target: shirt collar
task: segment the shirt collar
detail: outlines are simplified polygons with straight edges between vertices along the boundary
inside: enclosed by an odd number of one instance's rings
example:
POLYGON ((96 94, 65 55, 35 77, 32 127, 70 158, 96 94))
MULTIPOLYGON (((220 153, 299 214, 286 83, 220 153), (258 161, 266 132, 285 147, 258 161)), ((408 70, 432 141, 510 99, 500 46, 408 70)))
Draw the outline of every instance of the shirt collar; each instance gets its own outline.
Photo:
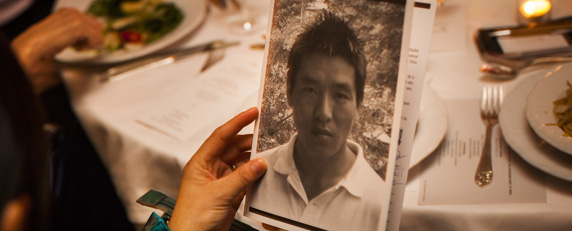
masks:
MULTIPOLYGON (((368 186, 367 182, 363 182, 360 176, 367 174, 368 168, 371 168, 364 158, 363 150, 360 145, 353 141, 347 139, 347 146, 352 152, 357 153, 356 159, 346 176, 337 184, 333 188, 337 190, 341 187, 345 188, 349 193, 357 197, 362 197, 368 186)), ((291 175, 299 177, 293 157, 294 146, 296 141, 297 134, 293 135, 285 146, 286 151, 277 157, 277 160, 274 166, 274 170, 279 173, 285 175, 291 175)))
POLYGON ((363 181, 363 176, 367 174, 371 167, 365 159, 364 155, 363 150, 360 145, 353 141, 347 139, 347 147, 355 153, 357 153, 356 158, 352 166, 347 174, 335 187, 343 187, 347 189, 351 194, 357 197, 362 197, 369 186, 368 183, 363 181))
POLYGON ((296 141, 297 135, 298 134, 294 134, 290 139, 286 145, 285 148, 286 148, 286 152, 278 156, 277 160, 274 166, 275 171, 279 173, 284 175, 288 175, 296 173, 297 176, 297 168, 296 170, 295 165, 293 157, 294 146, 296 141))

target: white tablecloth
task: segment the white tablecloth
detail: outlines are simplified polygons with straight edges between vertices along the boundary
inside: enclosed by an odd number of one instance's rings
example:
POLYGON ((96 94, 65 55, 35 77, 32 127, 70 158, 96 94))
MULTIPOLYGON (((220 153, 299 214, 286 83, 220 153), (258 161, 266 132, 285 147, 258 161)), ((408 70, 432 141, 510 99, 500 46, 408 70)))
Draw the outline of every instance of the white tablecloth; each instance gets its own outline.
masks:
MULTIPOLYGON (((144 223, 152 210, 136 204, 135 200, 151 188, 176 196, 183 166, 213 129, 241 110, 256 105, 256 97, 246 97, 245 103, 233 108, 221 108, 221 118, 212 121, 203 129, 198 130, 189 140, 177 140, 137 124, 133 121, 139 114, 147 112, 155 99, 165 96, 185 84, 192 83, 188 79, 196 76, 207 55, 202 54, 192 57, 170 66, 150 71, 131 78, 111 83, 101 83, 96 73, 80 67, 69 67, 64 70, 65 80, 71 96, 73 107, 110 173, 118 193, 126 208, 130 220, 137 224, 144 223)), ((456 205, 417 205, 418 182, 416 168, 410 172, 410 181, 407 187, 402 217, 402 230, 572 230, 572 183, 547 176, 548 203, 532 204, 456 205)), ((441 19, 456 18, 452 12, 460 12, 461 22, 456 21, 458 30, 446 32, 457 36, 449 36, 432 41, 433 47, 429 54, 426 80, 444 100, 478 98, 483 84, 496 81, 483 76, 477 69, 482 64, 471 37, 477 28, 516 24, 516 0, 483 0, 479 1, 459 0, 447 0, 443 6, 437 9, 437 17, 441 19)), ((229 32, 226 21, 228 13, 212 8, 205 22, 197 31, 181 42, 180 46, 197 44, 215 39, 241 40, 240 46, 228 49, 225 61, 232 60, 235 65, 254 63, 262 66, 263 51, 251 49, 250 45, 264 42, 264 29, 252 34, 240 35, 229 32)), ((572 2, 565 0, 553 0, 555 7, 552 13, 552 18, 572 14, 572 2)), ((265 15, 268 11, 268 0, 251 0, 249 4, 254 15, 265 15)), ((502 82, 509 91, 522 80, 518 79, 502 82)), ((221 68, 222 63, 212 68, 221 68)))

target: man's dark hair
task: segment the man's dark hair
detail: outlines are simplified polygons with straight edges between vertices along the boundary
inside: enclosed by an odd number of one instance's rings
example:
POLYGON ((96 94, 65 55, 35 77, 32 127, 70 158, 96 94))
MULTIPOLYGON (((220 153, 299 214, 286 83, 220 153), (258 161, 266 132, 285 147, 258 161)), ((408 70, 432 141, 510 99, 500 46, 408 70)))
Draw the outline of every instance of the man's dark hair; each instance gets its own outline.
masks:
POLYGON ((319 54, 331 57, 339 56, 355 68, 355 73, 356 101, 358 106, 362 103, 366 76, 366 65, 365 58, 362 51, 359 46, 357 37, 354 32, 349 26, 347 22, 330 12, 324 12, 318 17, 317 21, 304 32, 298 36, 292 48, 288 58, 287 87, 288 98, 290 98, 296 82, 296 76, 302 60, 309 55, 314 54, 319 54))

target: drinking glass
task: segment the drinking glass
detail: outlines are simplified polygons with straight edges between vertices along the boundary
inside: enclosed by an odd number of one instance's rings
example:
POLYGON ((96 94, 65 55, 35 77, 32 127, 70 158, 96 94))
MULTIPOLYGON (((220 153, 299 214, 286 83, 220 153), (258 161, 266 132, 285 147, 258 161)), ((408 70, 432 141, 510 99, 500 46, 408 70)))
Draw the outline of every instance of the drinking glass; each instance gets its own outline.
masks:
POLYGON ((247 0, 229 0, 237 12, 229 19, 229 28, 231 32, 241 34, 245 34, 250 33, 256 29, 259 25, 256 19, 252 14, 248 6, 247 0))

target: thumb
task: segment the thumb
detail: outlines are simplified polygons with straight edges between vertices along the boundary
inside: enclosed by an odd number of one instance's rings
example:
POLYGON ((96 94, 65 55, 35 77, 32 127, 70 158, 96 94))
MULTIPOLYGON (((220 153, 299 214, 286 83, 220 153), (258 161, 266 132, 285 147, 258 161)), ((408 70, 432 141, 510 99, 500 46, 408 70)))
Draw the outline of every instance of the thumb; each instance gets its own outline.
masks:
POLYGON ((226 187, 232 195, 237 195, 246 189, 246 187, 253 183, 265 173, 267 166, 266 162, 261 159, 254 159, 244 164, 238 168, 224 179, 226 187))

